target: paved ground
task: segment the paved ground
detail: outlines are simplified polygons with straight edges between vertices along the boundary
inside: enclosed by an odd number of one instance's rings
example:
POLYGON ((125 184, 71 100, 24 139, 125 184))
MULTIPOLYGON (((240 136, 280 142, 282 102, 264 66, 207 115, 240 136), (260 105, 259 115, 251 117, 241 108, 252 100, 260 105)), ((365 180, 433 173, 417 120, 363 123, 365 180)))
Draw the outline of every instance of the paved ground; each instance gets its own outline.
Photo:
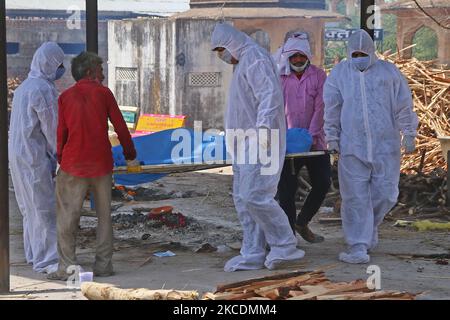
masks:
MULTIPOLYGON (((181 230, 170 230, 165 227, 154 229, 126 229, 116 228, 114 262, 116 275, 108 278, 96 278, 95 281, 110 283, 123 288, 142 287, 153 289, 168 288, 191 290, 197 290, 201 293, 214 290, 217 284, 225 282, 232 282, 274 273, 266 270, 226 273, 222 269, 226 260, 239 252, 224 246, 235 244, 240 238, 240 228, 232 203, 230 195, 232 177, 228 169, 222 170, 217 169, 198 173, 192 173, 167 177, 158 181, 158 187, 163 187, 175 191, 196 190, 197 194, 189 198, 175 197, 159 201, 135 202, 128 203, 113 214, 133 213, 133 208, 144 206, 150 208, 163 205, 172 205, 176 210, 193 219, 198 227, 181 230), (223 252, 195 253, 196 248, 206 243, 228 249, 223 252), (170 250, 177 256, 164 258, 153 257, 152 252, 170 250), (151 235, 147 239, 142 241, 141 236, 144 231, 151 235), (148 257, 152 259, 144 264, 148 257)), ((450 299, 450 266, 436 264, 436 259, 426 257, 431 254, 450 254, 450 238, 448 232, 420 232, 394 227, 391 222, 385 222, 381 229, 379 248, 372 255, 371 264, 379 266, 381 271, 381 289, 405 290, 411 292, 424 292, 421 299, 450 299), (411 258, 412 254, 425 256, 423 258, 411 258)), ((30 266, 25 263, 23 252, 21 217, 15 200, 14 193, 10 191, 11 290, 9 295, 0 295, 0 299, 84 299, 79 290, 68 288, 64 282, 51 282, 46 280, 45 275, 33 272, 30 266)), ((284 271, 303 270, 312 270, 325 266, 333 266, 325 272, 329 278, 336 281, 348 281, 360 278, 365 279, 369 276, 366 272, 368 265, 350 265, 342 263, 337 260, 338 253, 344 249, 344 244, 340 224, 324 225, 314 221, 312 228, 326 237, 326 241, 321 244, 310 245, 300 239, 299 244, 306 252, 306 256, 300 265, 284 271)), ((95 218, 83 218, 80 242, 77 250, 80 264, 89 271, 95 255, 93 250, 95 218)))

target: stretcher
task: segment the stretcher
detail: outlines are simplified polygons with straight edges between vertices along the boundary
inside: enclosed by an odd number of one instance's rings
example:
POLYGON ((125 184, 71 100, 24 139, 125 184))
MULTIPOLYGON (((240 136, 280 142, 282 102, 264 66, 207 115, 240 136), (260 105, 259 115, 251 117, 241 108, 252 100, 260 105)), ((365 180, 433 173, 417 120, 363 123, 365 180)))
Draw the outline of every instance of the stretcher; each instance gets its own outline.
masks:
MULTIPOLYGON (((224 161, 214 161, 216 162, 211 164, 205 163, 181 164, 168 164, 146 165, 141 166, 141 171, 138 173, 157 174, 167 174, 188 172, 205 170, 217 168, 230 166, 231 163, 224 161)), ((286 155, 285 161, 291 161, 291 165, 294 169, 294 160, 298 158, 312 157, 317 156, 328 154, 332 154, 332 152, 326 151, 312 151, 308 152, 291 154, 286 155)), ((114 174, 134 174, 137 172, 129 172, 127 166, 118 166, 113 169, 114 174)))
MULTIPOLYGON (((154 174, 168 174, 188 172, 195 171, 205 170, 229 166, 232 165, 224 161, 212 164, 204 163, 182 164, 168 164, 146 165, 142 165, 139 173, 154 174)), ((127 166, 118 166, 113 169, 113 174, 135 174, 138 172, 129 172, 127 166)))
POLYGON ((290 162, 291 170, 292 175, 295 175, 295 159, 319 156, 329 154, 336 154, 336 152, 334 151, 324 150, 326 151, 314 151, 299 153, 290 154, 286 155, 285 160, 290 162))

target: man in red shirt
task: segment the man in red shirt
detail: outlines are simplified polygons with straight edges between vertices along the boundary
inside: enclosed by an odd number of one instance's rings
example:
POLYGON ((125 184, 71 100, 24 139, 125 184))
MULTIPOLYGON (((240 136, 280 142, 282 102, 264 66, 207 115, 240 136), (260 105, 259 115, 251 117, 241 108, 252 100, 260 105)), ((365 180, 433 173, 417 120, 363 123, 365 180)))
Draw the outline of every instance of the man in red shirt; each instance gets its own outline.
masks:
POLYGON ((95 207, 98 219, 96 256, 94 267, 94 276, 108 276, 113 274, 112 258, 113 248, 113 232, 110 212, 112 181, 113 158, 108 133, 108 118, 113 125, 123 148, 129 166, 136 166, 136 151, 127 127, 116 101, 111 91, 100 83, 104 80, 101 58, 94 53, 84 52, 72 60, 72 74, 77 83, 61 94, 58 101, 57 155, 60 168, 56 178, 57 214, 57 228, 59 263, 58 271, 48 276, 51 280, 67 280, 67 268, 72 265, 77 265, 75 250, 76 246, 76 235, 80 218, 80 214, 86 193, 91 189, 95 202, 95 207))

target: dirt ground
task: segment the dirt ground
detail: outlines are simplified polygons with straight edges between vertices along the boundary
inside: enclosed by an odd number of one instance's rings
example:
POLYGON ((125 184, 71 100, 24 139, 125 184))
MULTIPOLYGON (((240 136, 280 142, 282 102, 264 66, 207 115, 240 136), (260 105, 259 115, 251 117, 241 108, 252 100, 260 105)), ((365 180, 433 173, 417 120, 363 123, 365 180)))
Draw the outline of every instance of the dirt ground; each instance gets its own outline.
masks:
MULTIPOLYGON (((214 290, 219 283, 233 282, 256 277, 297 270, 313 270, 327 266, 326 275, 333 281, 348 281, 368 278, 367 265, 350 265, 339 262, 336 257, 345 247, 340 223, 320 224, 317 219, 329 216, 330 208, 323 208, 315 218, 310 228, 326 237, 325 243, 309 244, 299 238, 299 247, 306 251, 306 256, 300 264, 289 269, 273 271, 265 270, 225 273, 223 267, 226 260, 239 253, 241 231, 231 197, 232 174, 230 167, 168 176, 153 183, 146 185, 146 189, 139 189, 133 200, 122 200, 120 194, 115 193, 113 204, 114 246, 115 250, 113 260, 116 273, 113 277, 95 278, 94 281, 113 284, 122 288, 133 288, 198 290, 200 294, 214 290), (172 205, 175 213, 183 213, 187 226, 179 228, 169 228, 159 221, 149 221, 146 217, 150 208, 172 205), (176 254, 171 257, 157 257, 152 254, 169 250, 176 254)), ((407 291, 421 294, 418 299, 450 299, 450 265, 438 264, 437 257, 444 258, 440 263, 450 260, 450 239, 448 231, 432 232, 422 232, 393 226, 393 221, 385 221, 380 230, 380 245, 371 255, 371 264, 381 267, 381 289, 407 291)), ((22 235, 22 222, 13 191, 10 186, 10 226, 11 294, 0 295, 0 299, 84 299, 79 289, 68 288, 65 282, 47 281, 44 274, 34 273, 24 259, 22 235)), ((77 250, 79 262, 85 270, 91 270, 95 252, 95 232, 96 218, 89 213, 89 202, 85 202, 86 216, 81 219, 77 250)))

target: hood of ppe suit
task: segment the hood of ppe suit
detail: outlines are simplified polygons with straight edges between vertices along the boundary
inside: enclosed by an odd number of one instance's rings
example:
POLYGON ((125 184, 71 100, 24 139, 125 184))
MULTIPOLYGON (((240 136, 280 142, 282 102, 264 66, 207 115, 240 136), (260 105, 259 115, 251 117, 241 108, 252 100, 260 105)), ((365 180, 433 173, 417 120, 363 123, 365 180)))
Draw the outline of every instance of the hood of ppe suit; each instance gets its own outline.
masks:
POLYGON ((308 59, 311 63, 312 56, 309 43, 307 39, 303 39, 294 37, 290 37, 286 42, 277 52, 273 57, 277 65, 279 73, 282 75, 291 75, 291 70, 289 60, 291 56, 297 53, 300 53, 307 56, 308 59))
POLYGON ((226 48, 232 55, 235 59, 239 61, 243 52, 245 48, 252 46, 256 44, 253 39, 244 33, 236 29, 232 26, 225 23, 217 24, 213 32, 211 40, 212 49, 220 47, 226 48))
POLYGON ((350 37, 348 41, 347 50, 348 60, 351 61, 353 52, 362 52, 368 54, 370 58, 370 62, 368 68, 374 64, 378 59, 375 53, 375 46, 373 41, 369 34, 364 30, 361 29, 354 32, 350 37))
POLYGON ((56 43, 52 42, 46 42, 40 46, 34 54, 30 69, 29 77, 34 78, 39 78, 44 79, 50 81, 54 81, 58 67, 63 63, 64 57, 64 52, 56 43))

